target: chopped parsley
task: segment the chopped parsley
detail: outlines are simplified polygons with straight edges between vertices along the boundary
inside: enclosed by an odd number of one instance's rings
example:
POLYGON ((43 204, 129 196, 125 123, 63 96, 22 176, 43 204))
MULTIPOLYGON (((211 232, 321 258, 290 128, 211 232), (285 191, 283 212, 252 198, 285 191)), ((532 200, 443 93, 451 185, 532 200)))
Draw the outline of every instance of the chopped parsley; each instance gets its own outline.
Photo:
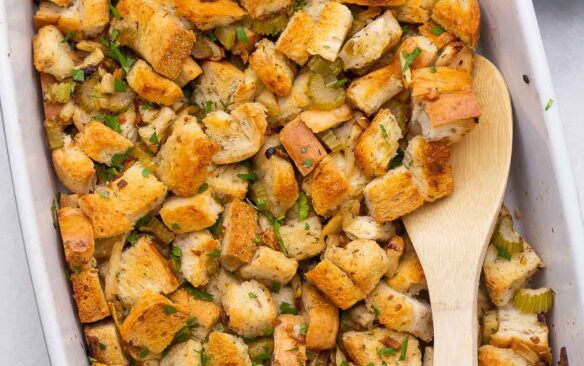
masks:
POLYGON ((244 28, 241 26, 237 26, 236 29, 236 35, 239 40, 244 43, 248 43, 249 41, 249 39, 246 33, 244 28))
POLYGON ((113 155, 111 159, 111 166, 118 170, 122 170, 124 167, 124 163, 131 155, 133 150, 133 146, 126 151, 127 152, 121 153, 117 153, 113 155))
POLYGON ((255 244, 259 244, 261 241, 261 237, 257 236, 253 239, 252 238, 252 242, 255 244))
POLYGON ((119 12, 109 1, 109 6, 112 16, 116 18, 116 19, 120 19, 121 17, 119 12))
POLYGON ((264 336, 272 336, 274 331, 273 328, 269 328, 264 331, 264 336))
POLYGON ((304 228, 306 231, 310 230, 310 225, 307 223, 306 222, 304 228))
POLYGON ((247 181, 251 184, 252 184, 257 180, 257 176, 255 172, 251 171, 251 172, 243 174, 237 174, 237 177, 243 180, 247 181))
POLYGON ((216 258, 221 256, 221 253, 219 249, 216 249, 212 251, 207 254, 207 255, 211 257, 215 257, 216 258))
POLYGON ((165 306, 163 310, 166 315, 170 315, 177 312, 176 308, 172 306, 168 305, 166 306, 165 306))
POLYGON ((144 177, 148 177, 148 176, 150 173, 150 171, 146 168, 145 167, 142 171, 142 176, 144 177))
POLYGON ((159 140, 156 132, 155 132, 150 136, 149 141, 153 144, 157 145, 161 142, 159 140))
POLYGON ((399 361, 402 361, 406 359, 408 346, 409 336, 406 336, 401 345, 401 349, 400 354, 399 361))
POLYGON ((308 0, 294 0, 294 4, 293 7, 294 11, 302 10, 307 4, 308 2, 308 0))
POLYGON ((71 31, 67 33, 62 40, 61 43, 69 43, 70 46, 72 46, 72 39, 74 39, 77 33, 76 31, 71 31))
POLYGON ((173 231, 174 230, 181 230, 181 229, 180 225, 176 223, 172 223, 171 227, 173 231))
POLYGON ((403 72, 404 72, 409 69, 411 65, 415 60, 421 53, 423 51, 419 48, 417 46, 413 52, 409 54, 405 51, 403 51, 402 55, 405 59, 404 65, 402 71, 403 72))
POLYGON ((380 124, 379 127, 381 131, 383 137, 386 138, 388 137, 388 133, 385 127, 386 126, 384 126, 380 124))
POLYGON ((408 25, 402 25, 401 28, 403 33, 406 34, 410 31, 410 26, 408 25))
POLYGON ((431 73, 436 73, 437 72, 437 68, 434 66, 432 66, 431 69, 431 73))
POLYGON ((275 293, 279 293, 281 288, 281 283, 278 281, 272 281, 272 291, 275 293))
POLYGON ((373 307, 373 311, 376 317, 379 317, 380 315, 380 311, 377 307, 373 307))
POLYGON ((437 25, 434 26, 434 27, 430 29, 430 33, 435 34, 433 35, 439 36, 443 33, 444 33, 445 30, 441 27, 437 25))
POLYGON ((297 315, 298 313, 297 309, 286 302, 283 302, 280 306, 280 312, 283 314, 288 314, 297 315))
POLYGON ((550 98, 547 103, 545 107, 545 111, 547 111, 553 106, 554 102, 554 100, 550 98))
POLYGON ((332 86, 334 89, 338 89, 343 87, 348 81, 347 77, 342 79, 338 80, 333 83, 332 86))
POLYGON ((171 251, 170 257, 174 263, 177 270, 178 271, 180 271, 181 267, 181 262, 182 252, 181 248, 177 247, 173 247, 171 251))
POLYGON ((107 347, 106 344, 105 344, 101 342, 99 342, 99 349, 103 351, 106 350, 107 347))
POLYGON ((402 165, 403 164, 404 152, 403 150, 399 149, 398 149, 395 156, 390 160, 389 165, 389 169, 393 169, 398 167, 402 165))
POLYGON ((255 293, 251 292, 248 293, 249 298, 254 299, 256 299, 258 297, 255 293))
POLYGON ((301 191, 299 195, 298 201, 299 209, 299 214, 298 216, 299 220, 305 220, 308 216, 308 208, 309 210, 308 201, 306 195, 304 191, 301 191))
POLYGON ((300 334, 306 336, 308 328, 306 324, 302 324, 300 327, 300 334))
POLYGON ((114 88, 116 92, 125 92, 127 88, 127 84, 118 78, 115 78, 114 83, 114 88))
POLYGON ((300 150, 302 154, 303 152, 303 154, 307 153, 307 148, 304 146, 302 146, 300 150))
POLYGON ((384 347, 377 350, 377 354, 380 356, 395 356, 396 354, 397 349, 395 348, 384 347))
POLYGON ((302 164, 305 168, 310 168, 313 164, 311 160, 309 159, 305 159, 302 164))
POLYGON ((498 254, 499 257, 508 261, 510 261, 512 258, 510 253, 505 248, 498 246, 496 246, 496 247, 498 254))
POLYGON ((85 73, 83 70, 79 69, 73 69, 72 72, 72 77, 74 81, 84 82, 85 80, 85 73))
POLYGON ((150 352, 148 348, 144 347, 138 352, 138 358, 144 358, 149 355, 150 352))
POLYGON ((120 125, 118 116, 114 115, 109 115, 99 114, 94 116, 94 118, 99 120, 103 120, 105 125, 115 131, 119 133, 121 133, 121 127, 120 125))
POLYGON ((213 236, 216 236, 214 237, 221 235, 223 232, 222 226, 224 218, 222 216, 217 219, 217 220, 209 229, 213 236))
POLYGON ((102 197, 106 199, 109 199, 109 192, 107 191, 101 191, 100 190, 99 195, 102 197))
POLYGON ((340 364, 340 366, 349 366, 347 362, 348 361, 342 361, 340 364))
POLYGON ((207 190, 209 186, 208 183, 204 183, 199 187, 198 192, 198 193, 202 193, 206 191, 207 190))
POLYGON ((186 287, 187 291, 194 297, 204 301, 213 301, 214 297, 214 296, 208 293, 194 288, 189 286, 190 287, 186 287))
POLYGON ((128 237, 127 237, 126 241, 132 245, 134 245, 136 243, 138 234, 136 231, 132 231, 128 237))

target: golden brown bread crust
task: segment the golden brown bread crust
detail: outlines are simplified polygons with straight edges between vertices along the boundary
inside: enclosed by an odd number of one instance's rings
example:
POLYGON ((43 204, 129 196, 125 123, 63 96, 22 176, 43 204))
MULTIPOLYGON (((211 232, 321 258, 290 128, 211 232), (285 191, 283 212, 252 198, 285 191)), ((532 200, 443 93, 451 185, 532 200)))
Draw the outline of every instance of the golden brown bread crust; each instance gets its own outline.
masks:
POLYGON ((320 142, 309 128, 304 124, 300 118, 297 118, 287 123, 280 133, 280 139, 282 144, 300 172, 304 177, 315 169, 317 165, 326 155, 326 151, 320 142))
POLYGON ((278 39, 276 43, 276 49, 298 64, 302 66, 308 61, 310 55, 307 49, 313 34, 315 23, 312 17, 305 12, 299 11, 292 16, 287 26, 278 39))
POLYGON ((67 7, 71 4, 71 0, 49 0, 52 2, 62 7, 67 7))
POLYGON ((94 36, 103 31, 109 21, 110 15, 109 4, 108 0, 81 0, 81 23, 83 32, 88 36, 94 36))
POLYGON ((183 94, 179 86, 173 82, 155 73, 147 63, 141 60, 138 60, 127 75, 127 80, 130 87, 139 95, 146 100, 159 104, 169 106, 175 103, 183 94))
POLYGON ((191 197, 173 197, 166 200, 160 211, 160 215, 165 225, 175 233, 184 233, 204 229, 213 225, 216 222, 218 215, 224 210, 214 199, 209 191, 207 191, 191 197))
POLYGON ((243 341, 235 335, 214 331, 208 336, 208 341, 205 345, 205 353, 210 356, 208 366, 251 366, 251 361, 247 352, 247 347, 243 341))
POLYGON ((235 1, 229 0, 217 0, 213 1, 195 0, 172 0, 175 6, 179 15, 183 16, 195 24, 198 29, 205 30, 211 29, 217 27, 228 25, 241 19, 245 16, 245 12, 235 1))
POLYGON ((332 159, 327 155, 322 159, 313 173, 308 184, 310 193, 315 211, 320 215, 326 215, 336 208, 352 194, 352 188, 344 175, 338 168, 332 159))
POLYGON ((274 341, 273 366, 282 366, 305 365, 307 360, 306 351, 306 343, 300 332, 300 327, 305 324, 303 317, 298 315, 285 314, 280 316, 276 319, 277 324, 274 330, 274 341))
POLYGON ((124 212, 113 206, 111 202, 98 194, 90 194, 82 196, 79 200, 79 205, 84 214, 88 216, 92 222, 95 238, 104 238, 118 235, 130 231, 132 228, 132 224, 124 212))
POLYGON ((478 42, 480 31, 480 10, 478 0, 439 0, 434 6, 432 14, 432 19, 443 27, 457 36, 470 47, 474 48, 478 42))
POLYGON ((365 6, 399 6, 404 4, 408 0, 339 0, 340 3, 353 4, 365 6))
POLYGON ((317 266, 305 274, 306 279, 313 284, 319 289, 338 307, 344 310, 348 309, 358 301, 362 299, 365 295, 351 280, 344 272, 327 259, 323 259, 317 266))
POLYGON ((107 365, 127 365, 128 362, 123 352, 121 341, 118 335, 115 324, 111 320, 85 326, 84 331, 85 338, 87 345, 88 355, 99 362, 102 362, 107 365))
POLYGON ((447 67, 436 67, 435 72, 430 68, 425 68, 414 70, 412 74, 412 96, 414 99, 425 98, 432 100, 441 94, 461 92, 471 90, 472 86, 472 81, 469 73, 463 70, 447 67))
POLYGON ((431 31, 437 27, 436 23, 432 22, 433 21, 428 21, 418 27, 418 31, 419 31, 421 35, 429 39, 440 49, 454 40, 456 37, 452 34, 446 31, 442 32, 439 36, 435 34, 431 31))
POLYGON ((185 307, 189 312, 190 316, 195 318, 201 329, 195 329, 194 331, 199 335, 203 333, 202 337, 205 337, 210 330, 220 321, 221 313, 221 308, 212 301, 206 301, 193 297, 185 288, 179 288, 176 292, 172 293, 169 297, 172 301, 185 307))
POLYGON ((133 146, 132 142, 120 134, 98 121, 93 121, 86 125, 84 129, 75 136, 75 141, 78 147, 92 159, 96 161, 107 165, 111 165, 111 159, 114 154, 124 153, 133 146))
POLYGON ((425 110, 431 120, 432 126, 439 126, 460 120, 479 117, 481 114, 481 108, 472 90, 468 90, 463 92, 444 94, 435 100, 426 103, 425 110))
POLYGON ((265 39, 257 43, 257 48, 251 55, 249 59, 250 66, 256 73, 259 78, 267 88, 275 94, 282 97, 290 94, 294 78, 294 72, 287 59, 283 54, 276 50, 274 43, 267 39, 265 39))
POLYGON ((93 229, 90 221, 79 208, 67 207, 61 207, 58 213, 58 221, 64 248, 66 262, 68 263, 70 268, 85 268, 89 266, 92 260, 95 247, 93 229))
POLYGON ((308 349, 320 351, 321 350, 330 349, 335 347, 339 324, 339 313, 337 307, 326 298, 317 288, 310 284, 304 283, 302 287, 302 299, 303 307, 308 316, 308 328, 306 336, 306 345, 308 349))
POLYGON ((91 323, 105 318, 110 315, 110 311, 108 305, 101 287, 97 269, 88 269, 72 274, 71 277, 73 292, 73 296, 76 302, 80 321, 82 323, 91 323))
POLYGON ((400 6, 396 9, 397 14, 396 15, 397 19, 401 22, 412 23, 425 23, 430 19, 432 8, 436 0, 406 0, 404 4, 400 6))
POLYGON ((52 159, 54 168, 57 175, 64 186, 74 193, 83 194, 88 193, 95 180, 95 170, 94 165, 90 158, 78 147, 73 144, 68 144, 63 147, 52 151, 52 159))
POLYGON ((292 5, 292 0, 240 0, 240 3, 251 16, 251 17, 256 19, 261 17, 261 19, 266 18, 272 14, 279 12, 288 8, 292 5))
POLYGON ((528 361, 517 354, 511 349, 505 348, 498 348, 491 345, 484 345, 479 348, 479 366, 527 366, 532 365, 528 361))
POLYGON ((253 257, 257 245, 253 241, 256 236, 259 229, 257 220, 258 218, 256 210, 241 200, 233 200, 226 208, 224 216, 225 234, 222 241, 221 261, 224 267, 233 271, 245 263, 250 263, 253 257))

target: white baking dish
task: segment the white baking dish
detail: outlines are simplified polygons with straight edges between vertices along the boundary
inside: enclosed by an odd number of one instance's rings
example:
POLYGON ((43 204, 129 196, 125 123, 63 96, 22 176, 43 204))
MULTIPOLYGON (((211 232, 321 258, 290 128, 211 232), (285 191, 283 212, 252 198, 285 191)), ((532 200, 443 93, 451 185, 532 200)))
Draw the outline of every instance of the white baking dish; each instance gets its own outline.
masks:
MULTIPOLYGON (((483 22, 481 52, 499 66, 507 81, 512 96, 515 115, 514 155, 506 200, 509 207, 522 209, 523 217, 519 222, 520 230, 547 263, 547 269, 536 278, 537 284, 554 288, 557 293, 557 302, 550 318, 554 353, 557 357, 561 346, 567 347, 572 365, 584 365, 584 266, 578 263, 584 260, 584 237, 576 193, 558 112, 554 106, 544 113, 544 106, 554 93, 532 3, 527 0, 482 0, 483 22), (524 74, 529 76, 529 85, 522 79, 524 74)), ((42 111, 37 73, 32 67, 31 40, 34 30, 32 19, 34 2, 19 0, 4 0, 0 10, 0 101, 23 234, 44 332, 52 365, 87 365, 81 332, 65 275, 61 244, 53 227, 49 207, 57 188, 42 127, 42 111)))

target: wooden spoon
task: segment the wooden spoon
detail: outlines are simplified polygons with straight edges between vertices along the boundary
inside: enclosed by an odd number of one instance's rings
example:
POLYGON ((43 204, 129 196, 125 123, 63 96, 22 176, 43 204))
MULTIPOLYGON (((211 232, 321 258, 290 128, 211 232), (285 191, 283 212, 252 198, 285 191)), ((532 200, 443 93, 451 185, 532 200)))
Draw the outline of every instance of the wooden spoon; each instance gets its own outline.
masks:
POLYGON ((483 111, 478 126, 459 143, 453 146, 451 160, 455 184, 454 192, 449 197, 423 207, 403 218, 406 228, 421 262, 427 280, 432 308, 434 329, 434 366, 477 366, 478 337, 477 294, 483 259, 502 201, 507 183, 512 151, 512 111, 509 94, 504 79, 496 67, 483 57, 476 56, 473 74, 473 88, 483 111))

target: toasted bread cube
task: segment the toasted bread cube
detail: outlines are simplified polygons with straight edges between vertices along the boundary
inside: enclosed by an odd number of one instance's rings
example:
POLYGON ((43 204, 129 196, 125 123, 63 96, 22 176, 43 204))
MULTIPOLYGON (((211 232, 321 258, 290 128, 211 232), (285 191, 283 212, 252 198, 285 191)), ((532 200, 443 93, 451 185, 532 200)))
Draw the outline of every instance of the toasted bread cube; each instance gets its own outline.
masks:
POLYGON ((402 77, 407 88, 411 87, 412 79, 412 70, 428 67, 434 64, 437 56, 438 48, 431 40, 423 36, 414 36, 406 39, 400 46, 397 51, 397 52, 402 70, 402 77), (406 69, 406 63, 407 65, 409 55, 419 48, 420 52, 413 62, 406 69))
POLYGON ((219 0, 210 2, 202 0, 174 0, 173 3, 176 7, 178 14, 186 18, 194 24, 198 29, 207 30, 217 27, 229 25, 241 19, 245 16, 245 11, 238 5, 236 1, 228 0, 219 0))
POLYGON ((374 328, 367 331, 350 331, 343 334, 342 341, 349 356, 358 366, 366 366, 370 363, 377 365, 385 364, 389 366, 420 366, 422 357, 419 347, 419 341, 404 333, 397 332, 386 328, 374 328), (398 362, 400 355, 386 355, 378 353, 378 349, 387 348, 389 343, 396 348, 400 348, 402 343, 409 336, 406 355, 404 360, 398 362))
POLYGON ((128 361, 124 355, 121 340, 118 335, 115 324, 111 321, 104 321, 102 322, 85 326, 84 333, 89 355, 98 362, 101 362, 110 365, 128 365, 128 361))
POLYGON ((373 309, 368 308, 365 304, 361 303, 354 306, 342 315, 344 315, 343 319, 345 319, 345 315, 352 323, 356 324, 364 329, 369 329, 373 328, 376 317, 373 309))
POLYGON ((228 286, 234 284, 239 284, 240 280, 231 273, 223 268, 220 268, 218 272, 215 276, 211 277, 208 284, 206 288, 208 293, 213 296, 213 301, 216 305, 220 306, 222 297, 227 290, 228 286))
POLYGON ((472 90, 472 80, 469 73, 464 70, 441 66, 434 69, 427 67, 414 70, 412 74, 412 96, 415 101, 424 98, 431 100, 435 100, 439 95, 463 92, 467 92, 472 90))
MULTIPOLYGON (((351 197, 356 198, 362 195, 363 190, 370 180, 365 177, 358 165, 354 164, 354 150, 349 150, 346 156, 344 151, 339 151, 329 154, 329 155, 341 172, 344 172, 345 176, 348 177, 348 181, 352 189, 351 197), (353 157, 350 156, 352 152, 353 157)), ((341 137, 338 134, 337 137, 341 137)))
POLYGON ((199 105, 204 106, 209 102, 213 103, 216 109, 224 109, 224 105, 228 105, 232 108, 237 105, 252 100, 256 84, 252 71, 243 72, 234 65, 225 61, 219 62, 211 61, 207 61, 202 64, 203 74, 197 79, 193 97, 194 101, 199 105))
POLYGON ((470 74, 472 73, 474 62, 474 54, 472 50, 461 42, 451 42, 443 48, 436 61, 435 66, 443 66, 466 71, 470 74))
POLYGON ((371 65, 383 55, 388 50, 395 46, 400 40, 403 32, 398 22, 391 11, 387 10, 381 15, 351 37, 344 45, 339 54, 339 58, 343 61, 344 70, 361 70, 371 65))
POLYGON ((334 62, 337 57, 343 43, 352 23, 353 17, 349 8, 337 2, 332 1, 327 3, 322 11, 314 29, 314 33, 308 48, 308 52, 312 55, 319 55, 327 61, 334 62))
POLYGON ((248 346, 242 339, 235 335, 214 331, 208 336, 208 341, 204 346, 205 354, 210 356, 208 366, 225 366, 229 365, 248 366, 252 365, 248 352, 248 346))
POLYGON ((345 200, 351 196, 352 192, 352 188, 344 174, 337 166, 330 156, 326 155, 320 162, 306 183, 315 211, 320 215, 326 215, 330 213, 340 206, 345 200))
POLYGON ((379 222, 383 222, 392 221, 417 209, 424 203, 423 198, 421 194, 414 183, 412 175, 404 166, 391 170, 383 176, 372 181, 365 187, 364 194, 365 199, 369 213, 379 222))
POLYGON ((316 166, 326 155, 326 150, 310 129, 306 126, 300 118, 297 118, 287 123, 280 133, 280 137, 282 144, 295 164, 297 168, 304 177, 314 170, 316 166))
POLYGON ((64 248, 65 258, 70 268, 86 268, 90 266, 93 257, 95 246, 93 230, 90 220, 83 213, 80 208, 70 207, 61 207, 58 212, 58 221, 64 248))
POLYGON ((450 155, 450 150, 447 144, 443 142, 428 142, 421 136, 416 136, 410 141, 405 153, 403 163, 411 173, 414 181, 425 201, 432 202, 448 195, 454 190, 454 180, 452 174, 452 169, 449 163, 450 155))
POLYGON ((402 5, 407 1, 405 0, 340 0, 339 2, 343 3, 359 5, 364 6, 398 6, 402 5))
POLYGON ((247 194, 248 188, 248 181, 240 178, 239 175, 244 175, 250 172, 247 166, 243 164, 230 164, 228 165, 220 165, 222 166, 211 165, 209 169, 209 175, 207 179, 208 185, 214 196, 218 197, 223 201, 228 202, 234 199, 243 200, 247 194))
POLYGON ((529 361, 522 357, 511 349, 505 348, 498 348, 494 346, 490 345, 484 345, 479 348, 479 366, 528 366, 532 365, 529 361))
POLYGON ((431 341, 433 337, 432 315, 430 305, 414 298, 405 295, 389 287, 386 283, 382 281, 377 286, 366 298, 366 303, 368 307, 379 310, 379 322, 387 328, 399 331, 407 332, 427 342, 431 341))
POLYGON ((280 315, 277 319, 277 325, 274 330, 274 342, 273 365, 305 365, 307 360, 306 351, 307 346, 301 328, 305 326, 303 316, 286 314, 280 315))
POLYGON ((215 111, 211 113, 204 118, 203 123, 205 125, 207 135, 216 143, 221 146, 221 150, 214 155, 212 161, 216 164, 227 164, 239 162, 248 159, 258 152, 264 142, 264 136, 267 126, 265 107, 259 103, 244 103, 232 110, 230 115, 223 111, 215 111))
POLYGON ((63 36, 59 30, 55 26, 47 25, 40 29, 33 39, 34 66, 38 71, 50 74, 60 80, 70 77, 75 64, 74 56, 68 43, 62 42, 63 36))
POLYGON ((470 47, 474 48, 478 42, 480 31, 480 10, 478 0, 470 0, 462 2, 455 0, 438 0, 433 8, 432 15, 432 19, 450 32, 453 33, 470 47))
POLYGON ((344 104, 339 107, 331 110, 326 111, 313 109, 302 112, 299 118, 315 133, 319 133, 338 126, 340 124, 353 118, 353 112, 348 104, 344 104))
POLYGON ((310 15, 303 11, 297 11, 290 19, 287 26, 281 34, 276 43, 276 49, 298 64, 302 66, 307 62, 310 55, 307 48, 313 36, 315 22, 310 15))
POLYGON ((264 285, 259 282, 254 280, 250 280, 237 285, 233 284, 228 286, 227 290, 221 300, 225 311, 229 319, 229 328, 239 335, 247 337, 257 337, 263 335, 267 329, 272 329, 277 315, 277 311, 269 290, 264 285))
MULTIPOLYGON (((69 10, 63 6, 69 6, 69 4, 65 5, 61 5, 56 3, 49 1, 41 1, 37 10, 34 15, 34 20, 35 26, 39 29, 44 27, 48 25, 57 25, 62 15, 69 10)), ((72 1, 70 0, 55 0, 58 1, 72 1)))
POLYGON ((401 71, 397 57, 390 65, 380 68, 352 81, 347 90, 347 99, 356 107, 365 113, 369 116, 380 110, 381 106, 403 90, 404 86, 401 75, 401 71))
POLYGON ((278 116, 271 118, 270 123, 278 124, 282 124, 295 118, 302 111, 309 106, 310 102, 307 92, 308 81, 310 73, 308 72, 304 72, 297 75, 290 93, 288 96, 278 98, 278 104, 280 111, 278 116))
POLYGON ((402 237, 396 235, 391 238, 388 243, 385 249, 390 263, 388 271, 386 273, 386 277, 390 279, 395 275, 399 267, 399 264, 403 256, 406 251, 406 246, 404 241, 402 237))
POLYGON ((208 190, 192 197, 172 197, 165 201, 163 206, 160 211, 161 217, 166 226, 176 233, 186 233, 207 228, 214 224, 223 210, 223 208, 212 196, 208 190))
POLYGON ((140 237, 136 244, 125 250, 122 254, 120 264, 120 271, 118 275, 118 286, 117 293, 120 300, 124 303, 132 305, 139 301, 146 293, 158 293, 169 294, 176 290, 179 284, 167 261, 158 251, 149 237, 140 237))
POLYGON ((284 253, 277 251, 265 246, 260 246, 256 251, 250 263, 243 266, 239 269, 239 275, 244 279, 255 279, 267 285, 271 285, 275 281, 280 282, 282 286, 288 283, 296 273, 299 263, 295 260, 287 257, 284 253))
POLYGON ((170 80, 163 77, 154 72, 152 68, 147 63, 142 60, 138 60, 127 75, 127 80, 130 87, 140 96, 145 99, 154 103, 169 106, 175 103, 183 94, 179 86, 170 80))
POLYGON ((186 86, 189 82, 195 79, 203 73, 201 68, 192 57, 188 57, 185 61, 180 74, 174 81, 178 86, 182 88, 186 86))
POLYGON ((158 73, 171 80, 176 79, 180 74, 185 61, 189 56, 195 40, 195 35, 185 28, 184 23, 177 17, 166 11, 161 4, 147 0, 120 0, 116 7, 123 20, 112 22, 112 29, 120 29, 120 43, 129 46, 140 54, 154 69, 158 73))
MULTIPOLYGON (((274 301, 275 305, 278 310, 278 314, 282 314, 282 309, 289 307, 295 308, 296 299, 295 292, 291 286, 280 287, 280 290, 277 292, 272 292, 271 294, 274 301), (282 305, 285 303, 287 305, 282 305)), ((272 286, 273 288, 273 283, 272 286)))
POLYGON ((202 341, 211 331, 215 325, 219 323, 221 315, 221 307, 214 303, 214 302, 201 300, 192 296, 185 288, 180 288, 168 297, 175 303, 183 306, 188 309, 190 317, 199 325, 191 329, 191 334, 193 338, 202 341))
POLYGON ((267 17, 272 14, 280 12, 288 8, 292 5, 292 0, 240 0, 241 4, 250 15, 255 19, 263 19, 267 17))
POLYGON ((351 242, 344 247, 331 247, 326 250, 324 257, 346 273, 356 286, 360 288, 363 293, 367 294, 373 290, 379 281, 387 271, 389 267, 389 261, 385 252, 375 241, 359 239, 351 242))
POLYGON ((59 6, 64 7, 68 7, 71 3, 72 0, 50 0, 50 1, 59 6))
POLYGON ((104 30, 109 21, 110 15, 109 2, 106 0, 81 0, 81 20, 83 33, 88 37, 95 37, 104 30))
POLYGON ((174 344, 166 356, 160 361, 159 366, 202 366, 200 352, 201 354, 203 346, 202 346, 201 342, 190 339, 185 342, 174 344))
POLYGON ((81 131, 75 136, 75 141, 78 147, 92 159, 102 164, 111 165, 111 160, 114 155, 124 153, 133 146, 132 142, 115 131, 98 121, 92 121, 81 131))
POLYGON ((195 117, 188 116, 178 118, 173 125, 173 129, 172 133, 165 144, 161 148, 157 156, 159 162, 157 174, 164 183, 176 194, 182 196, 191 196, 197 193, 200 187, 206 180, 208 173, 208 167, 212 158, 219 149, 219 146, 206 136, 197 122, 195 117))
POLYGON ((355 159, 362 171, 366 177, 372 178, 384 175, 388 170, 390 162, 396 154, 399 147, 398 141, 402 136, 402 132, 396 119, 389 109, 382 109, 377 114, 371 123, 360 136, 355 147, 355 159))
POLYGON ((391 223, 378 223, 373 217, 367 216, 357 216, 353 217, 347 216, 343 218, 343 225, 342 223, 343 230, 348 237, 353 240, 360 239, 364 239, 378 241, 388 241, 395 233, 395 226, 391 223))
POLYGON ((397 19, 401 22, 419 24, 428 22, 430 20, 431 14, 432 9, 436 0, 406 0, 406 2, 402 5, 397 8, 397 19))
POLYGON ((544 263, 526 241, 523 241, 524 248, 522 252, 516 253, 511 256, 511 260, 507 260, 499 257, 498 252, 494 244, 490 244, 486 252, 483 268, 486 286, 491 300, 496 306, 501 307, 507 305, 512 299, 518 289, 522 287, 533 274, 539 269, 544 267, 544 263))
POLYGON ((95 269, 87 269, 71 275, 73 294, 77 307, 80 323, 91 323, 106 318, 111 314, 104 294, 102 290, 99 278, 99 272, 95 269))
POLYGON ((133 223, 128 219, 127 215, 116 207, 116 202, 104 197, 110 194, 108 190, 102 190, 95 193, 82 196, 79 200, 79 206, 85 215, 89 217, 92 223, 94 235, 96 239, 112 237, 132 230, 133 223))
POLYGON ((244 202, 238 200, 234 200, 225 207, 223 226, 225 227, 225 233, 222 240, 221 257, 221 263, 228 271, 234 271, 242 265, 250 263, 253 257, 256 247, 254 240, 258 231, 258 219, 256 210, 244 202))
POLYGON ((138 133, 143 142, 145 143, 147 148, 151 151, 157 152, 159 150, 160 144, 166 141, 171 131, 169 127, 176 119, 176 115, 171 107, 162 107, 153 119, 146 121, 143 117, 142 120, 148 124, 138 129, 138 133))
POLYGON ((78 147, 72 143, 66 143, 63 147, 52 151, 52 159, 54 168, 57 175, 64 186, 74 193, 83 194, 89 193, 90 189, 95 183, 95 170, 92 160, 78 147))
POLYGON ((257 49, 251 55, 249 59, 250 66, 256 73, 259 78, 268 89, 278 96, 285 96, 290 94, 294 78, 294 71, 289 62, 283 54, 276 50, 275 44, 266 38, 257 43, 257 49))
POLYGON ((337 307, 326 298, 317 288, 310 284, 306 283, 302 285, 302 302, 308 327, 306 335, 306 345, 308 349, 319 351, 334 348, 336 344, 336 340, 339 327, 339 313, 337 307))
POLYGON ((175 304, 162 295, 149 293, 142 296, 132 308, 129 314, 120 327, 120 333, 124 341, 136 347, 145 348, 154 354, 161 353, 172 341, 176 333, 185 326, 189 317, 188 309, 181 305, 175 304), (171 307, 175 311, 168 311, 171 307))
MULTIPOLYGON (((443 33, 438 34, 437 30, 442 29, 442 28, 432 21, 428 21, 418 27, 418 32, 423 36, 429 39, 440 49, 449 44, 457 38, 452 34, 446 31, 441 32, 443 33)), ((452 42, 454 43, 462 43, 460 42, 452 42)), ((435 66, 441 66, 440 64, 435 66)), ((420 1, 426 1, 422 0, 420 1)))
POLYGON ((394 289, 400 292, 411 296, 418 295, 420 291, 427 288, 426 280, 423 269, 418 257, 414 251, 410 251, 399 258, 399 265, 391 277, 388 277, 387 283, 394 289))
POLYGON ((321 291, 338 307, 344 310, 348 309, 366 296, 359 287, 355 285, 348 275, 326 258, 311 270, 305 274, 306 279, 317 287, 321 291))
POLYGON ((288 253, 289 257, 300 261, 320 254, 325 248, 324 242, 320 240, 322 225, 318 216, 313 216, 303 220, 289 220, 286 224, 281 226, 280 231, 284 246, 288 253))
POLYGON ((174 242, 174 246, 181 249, 181 271, 185 278, 195 287, 203 286, 207 284, 211 275, 216 272, 218 265, 217 259, 210 255, 213 252, 219 252, 219 242, 212 237, 207 230, 178 235, 174 242))

